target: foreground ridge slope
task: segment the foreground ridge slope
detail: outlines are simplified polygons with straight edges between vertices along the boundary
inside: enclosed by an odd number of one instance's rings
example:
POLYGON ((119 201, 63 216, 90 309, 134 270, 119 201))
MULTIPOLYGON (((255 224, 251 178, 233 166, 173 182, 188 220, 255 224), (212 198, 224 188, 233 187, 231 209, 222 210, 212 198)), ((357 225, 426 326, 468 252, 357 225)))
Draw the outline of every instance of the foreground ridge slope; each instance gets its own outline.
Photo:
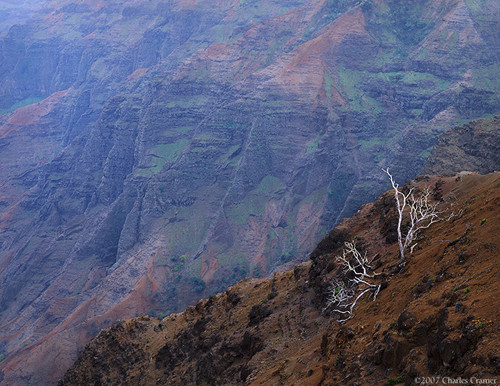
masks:
POLYGON ((500 236, 495 230, 499 222, 500 172, 487 175, 468 174, 455 177, 421 177, 409 184, 419 187, 431 186, 442 207, 452 207, 461 213, 449 221, 437 223, 423 233, 404 270, 397 271, 398 252, 395 234, 395 211, 390 191, 373 203, 365 205, 351 218, 345 220, 322 241, 311 255, 311 260, 288 272, 278 273, 267 279, 246 279, 223 292, 202 300, 182 313, 172 315, 161 320, 145 316, 117 323, 90 342, 60 384, 64 385, 115 384, 293 384, 322 385, 355 384, 382 384, 392 380, 412 382, 415 377, 432 375, 491 378, 500 371, 500 360, 497 349, 500 343, 499 320, 498 255, 500 236), (342 274, 334 259, 345 241, 354 239, 359 247, 371 254, 378 253, 378 271, 387 273, 387 284, 375 301, 362 299, 352 319, 342 324, 324 309, 326 293, 332 280, 342 274))

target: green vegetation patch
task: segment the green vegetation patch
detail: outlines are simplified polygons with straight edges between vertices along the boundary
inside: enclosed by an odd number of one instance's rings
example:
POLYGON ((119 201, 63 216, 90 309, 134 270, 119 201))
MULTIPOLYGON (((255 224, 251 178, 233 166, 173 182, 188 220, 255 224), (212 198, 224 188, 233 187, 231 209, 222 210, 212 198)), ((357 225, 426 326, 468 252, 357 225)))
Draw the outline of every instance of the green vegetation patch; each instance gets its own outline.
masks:
POLYGON ((380 113, 382 109, 379 102, 375 99, 363 93, 360 88, 360 84, 367 81, 367 77, 374 76, 366 72, 348 69, 344 67, 339 67, 339 81, 349 102, 350 109, 354 111, 362 111, 372 113, 380 113))
POLYGON ((155 146, 149 151, 148 155, 154 155, 158 157, 162 158, 167 162, 174 162, 178 158, 189 142, 189 139, 181 139, 175 142, 166 144, 159 144, 155 146))
POLYGON ((238 204, 232 205, 226 208, 229 218, 237 224, 242 225, 246 223, 250 215, 259 216, 264 213, 266 197, 282 187, 282 181, 273 176, 269 175, 262 179, 258 186, 247 194, 244 200, 238 204))
POLYGON ((285 33, 278 39, 273 39, 270 44, 262 59, 261 60, 261 65, 258 70, 265 68, 270 64, 273 63, 275 59, 281 56, 285 53, 285 48, 286 44, 290 39, 294 35, 289 31, 285 31, 290 33, 285 33))
POLYGON ((263 213, 265 205, 264 197, 250 194, 239 204, 233 205, 227 208, 228 217, 235 223, 239 225, 245 225, 250 215, 258 215, 263 213))
MULTIPOLYGON (((167 108, 184 108, 186 109, 205 104, 207 100, 206 96, 200 95, 195 95, 197 96, 193 96, 183 99, 180 98, 173 101, 168 102, 166 105, 167 108)), ((203 69, 203 75, 200 76, 204 77, 205 76, 205 72, 203 69)))
POLYGON ((159 173, 162 170, 166 163, 172 163, 176 161, 189 143, 189 139, 181 139, 175 142, 166 144, 159 144, 150 149, 147 155, 149 159, 149 163, 144 167, 138 168, 134 171, 136 176, 149 177, 159 173))
POLYGON ((332 97, 332 87, 333 87, 340 93, 338 94, 342 94, 340 90, 338 88, 330 74, 326 71, 324 73, 324 87, 327 98, 331 99, 332 97))
MULTIPOLYGON (((192 213, 209 213, 213 208, 203 204, 203 200, 198 200, 195 205, 187 207, 176 207, 175 211, 178 217, 187 220, 173 223, 165 223, 164 243, 168 246, 168 252, 169 256, 173 256, 179 258, 181 255, 194 256, 200 244, 204 238, 207 230, 211 223, 211 218, 208 216, 199 216, 195 219, 192 219, 192 213)), ((208 195, 217 197, 218 193, 199 191, 199 197, 208 196, 208 195)), ((164 219, 168 222, 168 215, 164 219)))
POLYGON ((321 139, 321 135, 316 136, 313 140, 309 142, 307 146, 306 151, 307 154, 312 153, 314 153, 318 148, 319 143, 321 139))
POLYGON ((256 189, 251 192, 257 194, 262 194, 271 193, 275 191, 280 189, 282 187, 282 183, 280 179, 276 177, 269 175, 267 175, 262 179, 260 183, 256 189))
POLYGON ((473 69, 473 82, 477 87, 488 91, 495 92, 500 92, 500 64, 496 63, 493 64, 473 69))
POLYGON ((228 41, 232 34, 233 30, 233 26, 232 26, 228 24, 219 24, 210 29, 210 33, 212 33, 214 37, 216 43, 220 43, 228 41))
POLYGON ((259 18, 267 18, 284 14, 293 10, 297 9, 297 4, 293 2, 271 2, 255 0, 240 0, 239 8, 246 8, 244 12, 238 12, 236 16, 238 22, 247 22, 252 19, 259 18))
POLYGON ((240 251, 236 248, 230 248, 232 249, 218 254, 217 259, 222 267, 231 267, 239 265, 247 266, 245 255, 240 251))
POLYGON ((475 0, 465 0, 465 2, 470 11, 474 14, 478 14, 482 12, 482 8, 480 4, 475 0))
MULTIPOLYGON (((392 72, 373 72, 352 70, 344 67, 339 67, 339 82, 342 88, 344 98, 349 101, 349 106, 352 111, 364 112, 370 114, 377 114, 384 111, 379 101, 362 90, 365 89, 371 89, 370 84, 380 85, 380 81, 388 83, 387 87, 412 87, 415 93, 427 96, 443 91, 451 86, 451 82, 431 74, 423 72, 408 71, 392 72)), ((422 113, 422 109, 411 109, 413 115, 418 116, 422 113)))
POLYGON ((169 127, 168 129, 164 130, 162 134, 166 137, 172 137, 186 134, 195 129, 194 128, 193 126, 180 126, 178 127, 169 127))
POLYGON ((380 147, 385 145, 387 141, 387 138, 375 137, 372 138, 368 140, 359 140, 358 143, 360 145, 360 149, 363 151, 369 150, 374 148, 375 147, 380 147))
POLYGON ((300 40, 301 41, 307 41, 314 37, 315 34, 322 28, 326 26, 343 14, 349 9, 351 9, 359 4, 359 1, 347 0, 327 0, 323 5, 321 10, 315 14, 313 18, 310 22, 307 28, 304 29, 304 33, 300 40))
POLYGON ((431 74, 411 71, 405 72, 402 78, 403 82, 408 84, 418 86, 420 91, 423 93, 432 93, 436 92, 441 91, 451 86, 451 82, 437 77, 431 74))
POLYGON ((453 119, 444 127, 442 128, 446 128, 456 126, 462 126, 467 124, 475 120, 480 119, 490 119, 494 117, 496 115, 500 114, 500 111, 497 111, 491 114, 486 114, 479 116, 471 118, 465 118, 457 117, 453 119))
POLYGON ((399 376, 395 378, 389 378, 387 381, 387 385, 394 385, 402 383, 404 383, 404 378, 403 376, 399 376))
MULTIPOLYGON (((190 151, 194 153, 203 153, 207 152, 212 155, 219 153, 221 148, 223 148, 226 144, 224 140, 220 136, 214 135, 207 133, 202 133, 197 135, 192 139, 190 151)), ((214 129, 213 125, 211 128, 214 129)), ((216 129, 213 130, 216 131, 216 129)))
POLYGON ((155 257, 154 264, 156 266, 163 266, 165 267, 170 265, 169 259, 165 257, 157 257, 156 259, 155 257))
POLYGON ((419 157, 423 158, 421 159, 426 159, 430 156, 432 148, 432 146, 424 150, 420 153, 419 152, 419 157))
POLYGON ((311 203, 314 204, 319 205, 323 205, 323 203, 327 194, 327 187, 325 186, 313 192, 304 198, 301 202, 301 204, 311 203))
POLYGON ((385 32, 387 37, 393 40, 400 42, 405 46, 418 44, 428 33, 434 25, 432 21, 426 19, 425 15, 429 8, 428 5, 429 1, 421 0, 407 0, 403 2, 399 0, 387 0, 386 2, 382 2, 374 7, 369 23, 370 29, 375 29, 381 32, 385 32))
POLYGON ((193 261, 189 263, 189 265, 186 270, 187 272, 193 276, 199 277, 201 272, 202 264, 202 262, 200 258, 198 259, 193 261))
POLYGON ((28 97, 12 105, 11 107, 3 109, 0 109, 0 115, 6 114, 11 112, 19 108, 27 106, 33 104, 38 103, 44 99, 43 97, 28 97))

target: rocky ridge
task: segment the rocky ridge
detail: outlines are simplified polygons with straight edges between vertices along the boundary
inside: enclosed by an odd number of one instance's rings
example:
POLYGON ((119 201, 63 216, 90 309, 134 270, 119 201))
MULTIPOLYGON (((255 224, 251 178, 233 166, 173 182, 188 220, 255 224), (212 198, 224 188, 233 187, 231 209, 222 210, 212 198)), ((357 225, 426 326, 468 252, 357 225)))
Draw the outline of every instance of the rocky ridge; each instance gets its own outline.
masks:
POLYGON ((422 177, 406 185, 416 187, 431 186, 441 208, 454 208, 459 215, 450 220, 437 223, 423 232, 403 271, 397 268, 399 256, 394 236, 396 218, 393 194, 390 190, 373 203, 365 205, 351 218, 345 220, 322 241, 311 255, 311 261, 267 279, 246 279, 225 291, 200 301, 183 312, 160 320, 146 316, 116 323, 113 327, 100 333, 85 349, 59 385, 135 384, 139 385, 232 384, 253 385, 276 384, 333 385, 414 384, 414 378, 429 376, 494 379, 500 370, 500 360, 497 349, 500 342, 499 325, 498 253, 500 240, 495 228, 500 218, 497 203, 500 196, 500 173, 485 175, 470 174, 457 177, 422 177), (376 271, 385 273, 385 285, 375 300, 363 299, 356 308, 354 318, 341 324, 325 303, 332 281, 344 275, 334 256, 339 255, 345 240, 353 240, 366 252, 377 257, 376 271))
POLYGON ((483 174, 490 173, 498 170, 500 166, 500 117, 497 116, 490 119, 484 119, 471 122, 461 127, 454 128, 447 131, 440 136, 437 143, 434 147, 428 160, 427 160, 422 172, 426 174, 435 174, 447 176, 453 175, 458 171, 474 171, 483 174))

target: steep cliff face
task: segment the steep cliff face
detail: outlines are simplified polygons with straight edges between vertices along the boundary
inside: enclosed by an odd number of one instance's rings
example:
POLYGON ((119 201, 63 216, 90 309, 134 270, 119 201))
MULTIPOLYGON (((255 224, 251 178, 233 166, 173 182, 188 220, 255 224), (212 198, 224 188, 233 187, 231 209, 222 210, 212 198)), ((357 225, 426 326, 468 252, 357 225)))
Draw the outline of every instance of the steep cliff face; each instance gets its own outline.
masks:
POLYGON ((499 57, 499 4, 495 1, 421 1, 402 4, 395 1, 278 1, 79 1, 47 2, 44 13, 26 25, 13 27, 0 41, 0 158, 2 165, 0 172, 0 351, 8 357, 0 365, 6 379, 54 380, 92 335, 117 319, 144 313, 172 313, 244 277, 264 275, 289 262, 304 259, 329 228, 387 187, 380 168, 389 165, 401 181, 417 175, 439 133, 458 123, 500 110, 499 57), (59 355, 58 370, 52 367, 54 355, 59 355))
POLYGON ((396 214, 393 191, 385 193, 375 202, 364 206, 351 218, 344 221, 321 242, 312 254, 312 261, 297 266, 294 270, 277 274, 267 279, 246 279, 225 291, 200 301, 183 312, 160 320, 146 316, 119 322, 89 343, 77 361, 65 375, 60 385, 138 384, 145 385, 207 385, 214 384, 267 385, 271 384, 352 385, 413 384, 415 378, 433 376, 468 379, 496 379, 500 366, 497 347, 500 343, 499 291, 495 280, 499 273, 498 260, 499 236, 495 229, 500 213, 495 203, 500 197, 500 173, 485 175, 468 175, 458 178, 425 177, 409 183, 416 189, 431 185, 442 210, 461 210, 453 220, 436 223, 422 234, 403 271, 398 271, 399 250, 388 229, 395 228, 396 214), (355 238, 358 249, 375 258, 376 272, 383 274, 385 283, 375 300, 362 298, 351 320, 340 324, 325 302, 333 281, 346 276, 345 272, 335 259, 346 241, 355 238))

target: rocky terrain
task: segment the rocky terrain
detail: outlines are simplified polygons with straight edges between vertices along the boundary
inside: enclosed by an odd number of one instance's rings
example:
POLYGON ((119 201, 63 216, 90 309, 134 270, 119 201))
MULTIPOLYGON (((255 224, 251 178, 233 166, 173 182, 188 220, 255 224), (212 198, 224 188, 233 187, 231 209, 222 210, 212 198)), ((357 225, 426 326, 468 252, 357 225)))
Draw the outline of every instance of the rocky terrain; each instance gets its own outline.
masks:
POLYGON ((395 234, 396 215, 393 192, 384 193, 376 202, 364 206, 351 218, 345 220, 322 241, 311 255, 311 261, 300 264, 293 270, 277 274, 267 279, 247 279, 186 309, 183 313, 170 315, 162 320, 145 316, 117 323, 111 328, 102 332, 88 345, 60 383, 66 385, 128 384, 133 385, 239 384, 352 385, 413 384, 416 377, 430 376, 495 379, 500 371, 499 346, 500 342, 499 259, 500 238, 497 231, 499 221, 500 173, 485 175, 469 174, 456 177, 421 177, 406 187, 430 186, 442 210, 455 210, 457 215, 448 221, 438 222, 422 233, 417 245, 403 270, 398 269, 399 254, 395 234), (329 288, 335 279, 345 275, 336 259, 347 240, 354 240, 361 250, 376 258, 376 272, 384 273, 382 289, 375 300, 362 297, 355 310, 353 318, 344 323, 337 321, 338 316, 326 304, 329 288))
POLYGON ((423 169, 423 173, 447 176, 453 175, 458 171, 474 171, 483 174, 491 173, 500 169, 500 117, 497 116, 491 119, 485 119, 474 121, 461 127, 451 129, 442 134, 433 149, 423 169))
POLYGON ((0 325, 0 376, 6 383, 54 383, 74 361, 76 354, 98 331, 120 319, 145 314, 163 316, 181 309, 244 278, 264 276, 306 259, 319 240, 342 219, 389 187, 381 168, 389 166, 399 181, 406 181, 418 174, 440 134, 451 127, 500 112, 500 38, 500 4, 495 0, 356 1, 352 0, 200 0, 145 1, 51 0, 25 24, 14 26, 0 36, 0 325))

